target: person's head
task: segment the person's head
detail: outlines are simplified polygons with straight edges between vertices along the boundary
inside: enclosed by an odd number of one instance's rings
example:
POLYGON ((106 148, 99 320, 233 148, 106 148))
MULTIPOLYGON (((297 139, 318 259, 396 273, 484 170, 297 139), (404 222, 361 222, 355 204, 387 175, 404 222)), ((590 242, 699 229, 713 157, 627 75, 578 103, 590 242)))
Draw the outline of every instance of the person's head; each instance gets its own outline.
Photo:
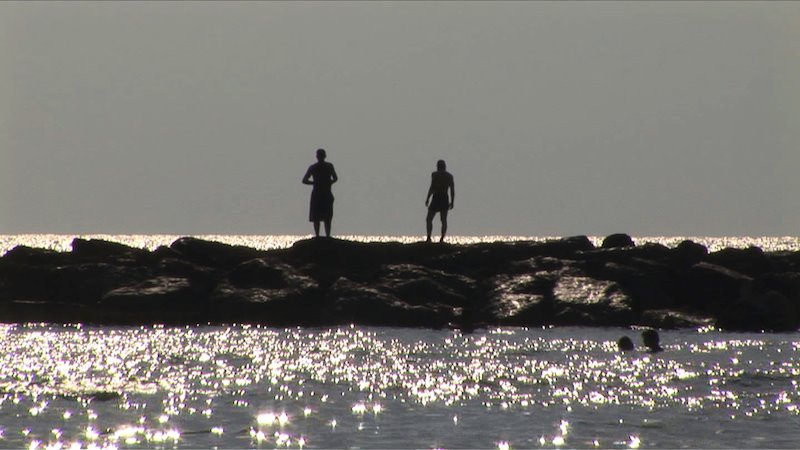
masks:
POLYGON ((618 349, 621 351, 629 351, 634 349, 634 345, 632 340, 627 336, 623 336, 617 341, 618 349))
POLYGON ((642 332, 641 337, 642 335, 643 344, 651 351, 661 351, 660 343, 660 339, 659 334, 654 329, 649 329, 642 332))
POLYGON ((320 148, 316 152, 316 157, 319 162, 324 161, 326 158, 326 152, 325 150, 320 148))
POLYGON ((438 160, 437 163, 437 169, 438 171, 442 171, 446 170, 446 164, 444 160, 438 160))

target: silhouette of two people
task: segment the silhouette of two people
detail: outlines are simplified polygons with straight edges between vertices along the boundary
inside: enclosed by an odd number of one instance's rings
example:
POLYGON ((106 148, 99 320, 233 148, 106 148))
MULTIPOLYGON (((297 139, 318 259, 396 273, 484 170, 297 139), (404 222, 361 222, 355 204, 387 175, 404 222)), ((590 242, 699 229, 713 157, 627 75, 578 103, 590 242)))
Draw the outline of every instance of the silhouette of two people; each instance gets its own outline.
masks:
MULTIPOLYGON (((315 236, 319 238, 320 222, 324 223, 326 236, 330 238, 334 198, 331 186, 339 180, 333 165, 325 160, 327 155, 324 149, 317 149, 316 156, 318 162, 310 166, 302 179, 302 183, 313 187, 310 199, 309 221, 313 222, 315 236)), ((454 207, 455 192, 453 175, 446 171, 446 162, 440 159, 437 163, 437 170, 431 174, 431 182, 425 202, 428 209, 426 220, 427 232, 427 242, 431 241, 434 217, 438 212, 441 222, 441 233, 440 242, 444 241, 447 229, 447 221, 448 211, 454 207)))
POLYGON ((439 242, 443 242, 447 231, 447 221, 448 211, 454 207, 455 192, 453 175, 446 171, 446 164, 444 160, 437 161, 437 171, 433 172, 431 176, 431 182, 426 199, 425 204, 428 208, 428 212, 426 218, 427 242, 431 242, 431 238, 433 227, 433 220, 437 212, 440 216, 441 224, 441 236, 439 242))
POLYGON ((324 149, 317 149, 316 154, 317 162, 309 167, 302 180, 302 184, 313 185, 310 201, 309 216, 309 221, 313 222, 315 236, 319 238, 320 228, 320 222, 324 223, 326 236, 330 238, 333 212, 334 197, 332 193, 332 185, 338 181, 338 177, 332 164, 325 161, 326 157, 326 153, 324 149))

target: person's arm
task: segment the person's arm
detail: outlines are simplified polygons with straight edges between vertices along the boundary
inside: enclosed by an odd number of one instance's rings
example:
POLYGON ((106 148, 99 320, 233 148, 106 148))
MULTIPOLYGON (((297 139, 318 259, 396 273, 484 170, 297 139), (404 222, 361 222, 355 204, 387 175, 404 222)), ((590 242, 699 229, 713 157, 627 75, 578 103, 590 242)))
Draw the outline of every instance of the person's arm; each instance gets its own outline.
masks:
POLYGON ((311 167, 309 167, 307 171, 302 180, 302 183, 308 185, 313 185, 313 183, 314 182, 310 181, 311 175, 312 177, 311 167))
POLYGON ((338 176, 335 170, 333 165, 332 164, 330 165, 331 171, 331 184, 336 183, 338 180, 338 176))
POLYGON ((450 193, 450 204, 449 208, 452 209, 454 208, 455 191, 454 184, 454 180, 452 176, 450 178, 450 187, 449 185, 450 193))
POLYGON ((431 184, 429 188, 425 202, 425 206, 428 206, 429 204, 430 199, 433 194, 434 184, 433 180, 436 174, 432 174, 431 179, 431 184))

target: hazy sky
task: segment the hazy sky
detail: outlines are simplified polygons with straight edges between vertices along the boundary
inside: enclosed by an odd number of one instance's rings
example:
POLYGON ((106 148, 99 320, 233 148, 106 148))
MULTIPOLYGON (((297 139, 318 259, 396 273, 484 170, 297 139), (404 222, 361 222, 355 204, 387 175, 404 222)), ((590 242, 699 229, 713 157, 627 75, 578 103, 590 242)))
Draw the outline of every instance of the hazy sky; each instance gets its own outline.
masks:
POLYGON ((300 181, 317 148, 324 147, 338 171, 333 234, 423 234, 427 187, 437 159, 445 159, 455 178, 457 197, 450 221, 450 234, 591 235, 626 232, 636 235, 799 235, 800 224, 800 2, 733 2, 470 2, 236 3, 86 2, 0 3, 0 234, 41 233, 306 234, 309 188, 300 181))

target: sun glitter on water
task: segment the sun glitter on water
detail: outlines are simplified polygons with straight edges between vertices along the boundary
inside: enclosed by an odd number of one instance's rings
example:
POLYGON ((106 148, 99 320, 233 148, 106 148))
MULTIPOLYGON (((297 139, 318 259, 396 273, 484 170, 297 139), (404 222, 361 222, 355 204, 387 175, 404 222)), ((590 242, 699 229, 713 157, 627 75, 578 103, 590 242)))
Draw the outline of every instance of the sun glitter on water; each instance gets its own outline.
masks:
MULTIPOLYGON (((22 234, 18 235, 0 235, 0 256, 17 245, 61 251, 71 251, 71 241, 77 237, 85 239, 98 239, 121 243, 133 247, 153 250, 160 246, 168 246, 183 235, 122 235, 100 234, 72 235, 46 234, 22 234)), ((684 240, 691 240, 706 246, 712 252, 728 247, 734 248, 759 247, 767 251, 800 250, 800 237, 791 236, 775 237, 714 237, 692 236, 644 236, 633 238, 637 244, 656 243, 672 247, 684 240)), ((251 247, 262 250, 278 249, 290 247, 299 240, 308 239, 311 235, 192 235, 201 239, 251 247)), ((532 241, 538 242, 562 238, 557 236, 513 236, 503 235, 459 236, 447 237, 447 242, 454 244, 470 244, 492 242, 532 241)), ((423 240, 424 236, 402 235, 340 235, 335 238, 360 242, 388 242, 415 243, 423 240)), ((604 236, 587 236, 598 247, 602 242, 604 236)))
POLYGON ((798 418, 800 401, 796 381, 800 375, 800 360, 794 356, 800 345, 780 335, 733 336, 712 331, 663 335, 667 350, 660 355, 616 353, 613 330, 497 328, 469 335, 449 331, 353 328, 275 330, 261 327, 141 327, 103 328, 84 326, 8 325, 0 327, 0 408, 3 444, 15 447, 83 444, 101 447, 184 447, 274 445, 288 446, 341 445, 353 439, 368 447, 378 442, 388 446, 398 427, 415 427, 437 422, 437 441, 415 442, 413 446, 458 446, 460 435, 479 440, 478 430, 485 431, 481 446, 602 447, 606 444, 635 449, 659 444, 648 431, 658 428, 658 415, 674 410, 739 424, 741 420, 798 418), (611 429, 594 427, 580 414, 619 416, 619 425, 611 429), (528 434, 492 435, 492 429, 505 429, 507 423, 515 423, 528 434), (542 429, 525 428, 522 423, 546 423, 542 429), (628 408, 635 412, 631 417, 619 415, 628 408))

